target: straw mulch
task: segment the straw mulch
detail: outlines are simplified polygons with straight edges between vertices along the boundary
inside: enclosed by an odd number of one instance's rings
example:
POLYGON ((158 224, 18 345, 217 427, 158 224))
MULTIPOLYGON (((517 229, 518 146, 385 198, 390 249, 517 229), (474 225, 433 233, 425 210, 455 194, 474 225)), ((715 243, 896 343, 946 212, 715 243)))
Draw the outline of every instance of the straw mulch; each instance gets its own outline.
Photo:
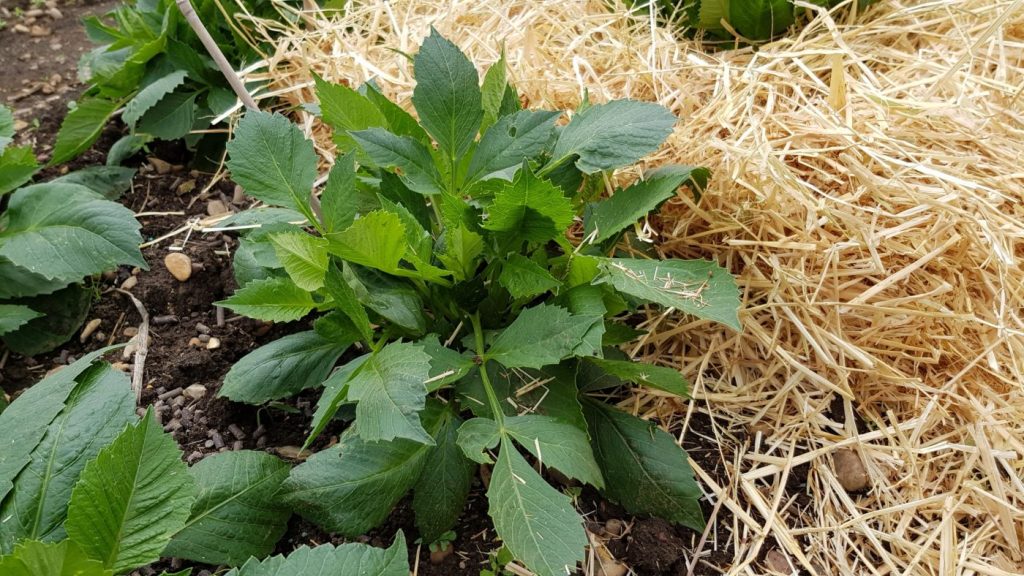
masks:
MULTIPOLYGON (((572 108, 587 89, 594 101, 628 97, 661 102, 680 116, 679 126, 664 148, 646 164, 697 163, 713 169, 712 185, 698 205, 682 193, 648 224, 660 251, 670 257, 715 258, 737 274, 745 300, 742 333, 672 314, 650 316, 652 335, 632 352, 681 369, 694 382, 692 404, 640 392, 622 406, 666 423, 682 437, 702 431, 722 462, 717 472, 694 464, 716 512, 712 525, 728 517, 734 555, 728 573, 762 574, 767 550, 779 550, 796 569, 811 574, 1024 574, 1024 270, 1024 2, 1020 0, 885 1, 864 14, 822 13, 802 32, 758 50, 708 51, 697 42, 675 38, 668 27, 599 0, 369 0, 351 5, 346 14, 316 15, 296 30, 263 23, 264 33, 277 38, 277 51, 249 76, 272 80, 268 92, 295 103, 314 101, 309 72, 356 84, 375 77, 387 92, 408 104, 413 80, 408 59, 433 24, 483 67, 496 59, 504 42, 513 79, 533 107, 572 108), (841 486, 834 457, 844 449, 860 457, 870 478, 870 490, 851 494, 841 486)), ((333 151, 328 132, 304 112, 297 112, 329 163, 333 151)), ((695 573, 705 573, 700 559, 725 541, 694 536, 695 573)))

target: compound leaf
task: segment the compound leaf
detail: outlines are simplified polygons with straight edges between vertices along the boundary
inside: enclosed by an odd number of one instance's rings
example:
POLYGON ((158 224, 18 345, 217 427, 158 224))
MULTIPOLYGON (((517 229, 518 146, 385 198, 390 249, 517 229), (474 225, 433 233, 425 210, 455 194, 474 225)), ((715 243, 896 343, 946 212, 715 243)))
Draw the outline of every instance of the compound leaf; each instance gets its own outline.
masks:
POLYGON ((483 115, 478 73, 471 61, 453 44, 432 28, 430 34, 424 41, 414 60, 414 71, 416 82, 412 99, 422 125, 436 140, 441 151, 449 158, 458 158, 464 155, 476 137, 483 115))
POLYGON ((487 352, 487 359, 495 360, 509 368, 538 368, 550 364, 554 364, 571 355, 583 341, 594 322, 594 317, 587 315, 573 315, 564 308, 548 304, 541 304, 523 310, 517 318, 503 331, 497 336, 487 352))
POLYGON ((585 482, 601 489, 604 485, 600 469, 594 458, 586 432, 569 423, 550 416, 528 414, 505 419, 504 425, 509 435, 530 452, 544 465, 557 469, 569 477, 585 482))
POLYGON ((285 270, 296 285, 304 290, 313 291, 323 287, 329 259, 326 240, 303 232, 283 232, 270 235, 270 240, 273 245, 279 262, 284 266, 285 270))
POLYGON ((419 413, 425 407, 426 389, 425 383, 429 376, 429 358, 420 345, 399 342, 387 345, 364 363, 348 382, 348 399, 356 403, 356 418, 358 435, 369 442, 390 441, 396 438, 404 438, 426 444, 433 444, 433 439, 421 425, 419 413))
POLYGON ((247 112, 239 123, 233 140, 226 145, 230 158, 227 163, 233 179, 244 188, 247 194, 270 205, 292 208, 310 217, 309 199, 316 176, 317 159, 312 142, 306 139, 300 129, 283 115, 252 110, 247 112))
POLYGON ((558 164, 573 156, 578 157, 575 164, 584 173, 591 174, 628 165, 655 151, 671 132, 676 120, 675 116, 665 107, 655 104, 629 100, 616 100, 603 104, 593 105, 576 114, 569 123, 560 133, 552 154, 553 161, 558 164))
POLYGON ((309 292, 301 288, 288 278, 272 278, 252 280, 227 299, 214 304, 224 307, 244 316, 270 322, 286 322, 299 320, 317 307, 309 292))

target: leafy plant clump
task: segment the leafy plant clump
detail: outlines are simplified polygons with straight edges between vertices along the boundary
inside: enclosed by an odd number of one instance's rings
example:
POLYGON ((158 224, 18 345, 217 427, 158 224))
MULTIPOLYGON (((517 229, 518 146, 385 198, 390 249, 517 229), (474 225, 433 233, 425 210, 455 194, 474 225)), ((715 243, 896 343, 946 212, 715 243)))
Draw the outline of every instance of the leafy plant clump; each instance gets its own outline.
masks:
POLYGON ((233 222, 248 229, 234 258, 240 290, 220 305, 264 321, 291 322, 316 314, 313 330, 288 336, 256 350, 233 366, 219 394, 236 401, 259 405, 323 385, 306 447, 336 418, 353 420, 338 442, 290 471, 280 496, 301 515, 330 531, 353 537, 378 526, 409 490, 423 542, 435 541, 452 528, 463 509, 477 465, 492 466, 487 496, 495 529, 512 555, 541 576, 562 575, 582 561, 587 536, 570 497, 537 472, 546 468, 595 487, 633 512, 652 514, 698 529, 703 526, 698 489, 684 453, 667 432, 601 401, 609 389, 633 384, 684 397, 688 386, 678 370, 630 361, 615 347, 641 336, 624 321, 636 308, 653 303, 738 328, 738 291, 731 274, 711 261, 656 260, 622 256, 615 248, 624 232, 684 186, 703 188, 707 170, 673 165, 647 173, 646 178, 599 201, 612 172, 656 150, 673 129, 676 118, 662 106, 626 100, 583 105, 560 127, 561 112, 521 109, 518 94, 508 83, 503 59, 489 69, 481 86, 475 66, 453 45, 433 30, 414 59, 418 121, 368 83, 357 90, 316 80, 322 118, 333 127, 340 152, 318 200, 310 194, 318 173, 313 144, 283 116, 250 110, 242 119, 228 148, 232 178, 269 207, 237 215, 233 222))
POLYGON ((49 350, 65 342, 82 325, 92 300, 93 292, 81 284, 83 279, 121 265, 146 266, 138 247, 141 242, 140 227, 131 211, 110 199, 119 195, 129 187, 134 170, 117 166, 93 166, 44 183, 20 187, 29 181, 39 168, 30 147, 10 146, 14 134, 12 117, 8 108, 0 107, 0 339, 13 351, 30 355, 49 350))
MULTIPOLYGON (((357 573, 378 576, 407 576, 409 571, 403 534, 399 533, 390 549, 382 550, 359 544, 300 548, 287 557, 265 558, 285 531, 291 511, 274 497, 289 474, 289 464, 265 452, 237 451, 210 455, 189 469, 182 461, 182 454, 172 436, 164 432, 151 409, 141 420, 135 414, 135 398, 126 375, 97 359, 111 348, 105 348, 90 354, 30 388, 0 414, 0 574, 7 576, 111 576, 127 574, 164 556, 239 567, 228 573, 234 576, 255 576, 269 574, 316 576, 346 576, 357 573), (314 563, 322 569, 310 571, 314 563)), ((192 569, 187 569, 163 576, 186 576, 192 569)))

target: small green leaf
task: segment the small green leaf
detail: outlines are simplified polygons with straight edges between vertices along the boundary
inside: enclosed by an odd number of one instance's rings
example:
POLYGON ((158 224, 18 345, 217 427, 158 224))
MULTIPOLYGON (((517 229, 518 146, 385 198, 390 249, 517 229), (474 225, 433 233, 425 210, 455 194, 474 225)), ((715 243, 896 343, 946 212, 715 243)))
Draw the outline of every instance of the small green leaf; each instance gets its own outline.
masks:
POLYGON ((69 340, 78 330, 85 320, 95 294, 92 290, 79 284, 72 284, 51 294, 13 300, 11 303, 28 306, 41 314, 38 318, 33 319, 16 329, 0 336, 11 351, 30 356, 51 350, 69 340))
POLYGON ((3 152, 6 146, 11 143, 15 134, 15 125, 12 111, 6 106, 0 104, 0 152, 3 152))
POLYGON ((514 180, 497 193, 488 211, 488 218, 484 223, 483 227, 519 241, 526 241, 534 243, 543 243, 562 235, 572 222, 575 214, 570 200, 556 187, 549 182, 534 175, 525 161, 514 180))
POLYGON ((308 388, 321 384, 330 372, 332 367, 347 347, 328 340, 312 331, 306 331, 286 336, 258 348, 237 361, 227 374, 218 394, 234 401, 252 404, 262 404, 272 400, 288 397, 308 388))
POLYGON ((111 167, 118 166, 133 156, 144 148, 152 139, 149 135, 143 134, 129 134, 121 137, 118 141, 113 144, 107 154, 106 165, 111 167))
POLYGON ((109 119, 121 104, 118 102, 97 97, 88 97, 81 100, 66 116, 57 135, 52 156, 47 165, 52 166, 64 163, 74 158, 91 147, 98 137, 109 119))
POLYGON ((576 572, 578 563, 584 561, 584 552, 588 542, 580 515, 574 510, 570 498, 551 487, 523 458, 508 439, 503 439, 497 462, 494 467, 488 491, 489 513, 494 522, 495 529, 513 555, 539 576, 563 576, 576 572))
POLYGON ((449 158, 461 158, 476 138, 483 115, 479 78, 476 68, 458 48, 432 28, 430 34, 424 41, 414 60, 414 71, 416 82, 412 100, 423 126, 437 141, 439 149, 449 158))
POLYGON ((38 162, 31 146, 16 147, 12 146, 4 149, 0 157, 0 196, 9 193, 29 181, 39 169, 38 162))
POLYGON ((348 386, 354 374, 361 370, 363 365, 371 358, 372 354, 365 354, 350 361, 333 372, 323 383, 324 391, 319 400, 312 421, 312 429, 302 448, 308 448, 322 432, 334 417, 342 404, 348 401, 348 386))
POLYGON ((369 341, 373 340, 373 330, 367 314, 356 293, 345 278, 343 273, 336 263, 331 263, 326 274, 325 288, 333 299, 333 303, 337 310, 343 313, 349 318, 364 340, 369 341))
POLYGON ((449 269, 458 280, 465 280, 473 276, 479 264, 478 257, 482 254, 484 247, 483 237, 469 229, 464 224, 460 223, 453 227, 447 227, 444 236, 444 252, 437 254, 438 259, 449 269))
POLYGON ((49 543, 27 540, 19 543, 11 555, 0 557, 0 574, 7 576, 113 576, 113 572, 104 568, 103 564, 87 557, 75 542, 67 540, 55 543, 49 543))
POLYGON ((582 285, 571 289, 565 295, 569 311, 576 316, 585 316, 591 318, 591 323, 581 342, 573 351, 573 355, 583 357, 603 355, 603 346, 602 342, 605 329, 604 317, 608 312, 604 299, 604 292, 600 286, 588 285, 582 285))
POLYGON ((427 382, 428 391, 433 391, 459 380, 466 376, 475 366, 472 353, 468 352, 460 353, 442 345, 436 334, 431 334, 419 341, 418 344, 422 345, 425 353, 430 357, 430 367, 429 378, 427 382))
POLYGON ((73 184, 82 186, 109 200, 115 200, 130 188, 132 180, 136 174, 136 169, 118 166, 99 165, 88 167, 71 172, 63 176, 50 180, 46 184, 53 186, 57 184, 73 184))
POLYGON ((33 310, 27 306, 7 304, 0 304, 0 335, 13 331, 27 323, 31 320, 42 316, 41 313, 33 310))
POLYGON ((165 433, 150 409, 141 422, 126 429, 92 461, 87 464, 72 494, 67 523, 68 536, 81 546, 86 554, 118 573, 123 573, 156 561, 172 536, 184 526, 195 497, 195 488, 176 442, 170 435, 165 433))
POLYGON ((374 211, 358 219, 345 231, 328 235, 329 247, 331 253, 347 261, 391 273, 397 270, 399 262, 406 252, 405 227, 397 214, 384 211, 374 211))
POLYGON ((505 52, 503 47, 499 60, 490 66, 484 78, 481 93, 481 104, 483 111, 483 116, 480 131, 484 132, 495 123, 500 116, 501 106, 508 85, 505 52))
POLYGON ((183 70, 176 70, 151 83, 138 92, 125 106, 122 116, 123 122, 134 129, 139 119, 162 99, 183 83, 187 76, 187 72, 183 70))
POLYGON ((729 22, 739 33, 749 40, 758 41, 768 40, 786 31, 795 21, 793 0, 731 0, 728 4, 729 16, 729 22))
POLYGON ((560 285, 559 281, 544 268, 532 260, 521 255, 513 253, 508 257, 503 266, 499 279, 499 283, 508 290, 514 299, 530 298, 556 288, 560 285))
POLYGON ((421 194, 429 195, 438 193, 442 190, 441 179, 430 152, 424 144, 407 136, 399 136, 381 128, 372 128, 367 130, 355 131, 348 133, 377 167, 391 170, 397 168, 402 182, 412 190, 421 194))
POLYGON ((314 74, 317 95, 324 121, 334 129, 334 140, 346 151, 351 150, 354 142, 347 132, 376 127, 385 127, 388 123, 381 111, 365 96, 347 86, 328 82, 314 74))
POLYGON ((486 451, 493 449, 498 445, 500 438, 500 430, 496 421, 489 418, 474 418, 462 424, 458 431, 457 444, 467 458, 481 464, 490 464, 494 462, 486 451))
POLYGON ((358 209, 356 198, 356 181, 354 159, 353 154, 347 154, 338 157, 330 173, 321 197, 321 203, 324 229, 328 232, 339 232, 351 226, 357 214, 358 209))
POLYGON ((287 463, 267 453, 251 451, 237 451, 210 455, 191 468, 190 472, 199 491, 187 521, 165 549, 162 555, 211 564, 243 565, 250 557, 264 557, 272 553, 277 542, 285 532, 291 511, 275 496, 291 470, 287 463))
POLYGON ((182 138, 191 132, 196 121, 198 109, 196 103, 199 93, 192 91, 185 92, 172 92, 161 99, 141 117, 135 127, 136 132, 148 134, 163 140, 174 140, 182 138))
POLYGON ((341 346, 348 346, 360 340, 361 335, 351 320, 342 312, 338 310, 334 310, 318 318, 314 322, 314 331, 322 337, 341 346))
POLYGON ((569 477, 585 482, 599 488, 603 488, 604 484, 601 472, 591 450, 587 433, 573 425, 550 416, 529 414, 505 419, 504 425, 509 435, 536 457, 541 464, 557 469, 569 477))
POLYGON ((484 134, 473 155, 467 170, 466 186, 476 181, 496 177, 511 179, 514 171, 520 168, 524 158, 533 158, 542 153, 551 141, 555 131, 554 121, 561 113, 545 111, 520 111, 500 119, 484 134))
POLYGON ((601 260, 600 267, 602 273, 596 282, 610 284, 619 292, 647 301, 674 308, 701 318, 717 321, 737 330, 742 329, 737 315, 740 304, 739 293, 735 280, 730 273, 713 261, 695 260, 652 260, 614 258, 601 260))
POLYGON ((617 360, 594 358, 588 358, 584 361, 592 364, 604 372, 620 379, 666 392, 682 397, 688 397, 688 384, 679 371, 670 368, 625 360, 617 360))
POLYGON ((299 128, 282 115, 251 110, 242 118, 235 132, 235 138, 226 146, 230 157, 227 163, 233 179, 244 188, 247 194, 268 204, 296 209, 310 219, 309 200, 316 174, 317 159, 312 142, 306 139, 299 128))
POLYGON ((704 529, 704 522, 699 503, 702 493, 695 480, 685 452, 676 443, 672 436, 647 422, 600 402, 591 400, 584 403, 584 410, 589 426, 594 454, 603 472, 606 484, 603 494, 633 513, 655 515, 700 531, 704 529))
POLYGON ((329 544, 320 545, 313 548, 302 546, 293 551, 286 557, 279 555, 264 559, 252 558, 241 567, 231 570, 225 576, 408 576, 409 570, 406 543, 402 532, 398 532, 392 546, 385 550, 358 543, 347 543, 336 547, 329 544))
POLYGON ((348 382, 348 399, 356 403, 356 418, 358 435, 369 442, 390 441, 396 438, 405 438, 426 444, 433 444, 433 439, 426 431, 420 421, 419 412, 423 410, 427 392, 425 383, 429 376, 429 357, 423 351, 422 346, 408 343, 391 343, 372 356, 348 382))
POLYGON ((524 380, 515 393, 519 405, 528 412, 548 416, 569 424, 581 430, 586 430, 587 426, 578 397, 577 378, 577 369, 570 362, 545 367, 539 370, 526 370, 516 371, 524 380))
POLYGON ((660 105, 630 100, 617 100, 604 104, 593 105, 576 114, 569 123, 560 133, 551 156, 556 165, 573 156, 578 157, 575 163, 580 170, 588 174, 613 169, 633 163, 656 150, 672 131, 676 118, 669 110, 660 105))
POLYGON ((287 278, 271 278, 264 280, 253 280, 237 291, 229 298, 214 304, 227 308, 239 314, 264 321, 285 322, 299 320, 317 307, 310 293, 303 289, 287 278))
POLYGON ((386 275, 373 269, 350 265, 345 266, 345 276, 360 302, 368 308, 403 329, 417 335, 425 333, 426 328, 426 320, 423 301, 416 289, 407 283, 386 275))
POLYGON ((539 368, 549 364, 556 364, 564 358, 572 355, 574 350, 581 344, 587 332, 594 322, 594 317, 573 315, 563 308, 547 304, 541 304, 523 310, 517 318, 502 332, 497 336, 487 352, 488 359, 497 361, 509 368, 523 367, 532 368, 539 368))
POLYGON ((435 446, 427 456, 423 470, 415 486, 412 503, 416 523, 424 542, 433 542, 447 531, 453 528, 464 508, 471 486, 475 466, 465 458, 456 442, 457 432, 462 422, 455 414, 446 414, 438 431, 434 436, 435 446))
POLYGON ((430 145, 433 141, 412 115, 404 109, 384 96, 376 86, 371 82, 364 84, 366 96, 370 101, 374 103, 387 120, 387 127, 391 132, 400 136, 407 136, 426 145, 430 145))
POLYGON ((329 257, 327 247, 328 243, 324 238, 315 237, 303 232, 285 232, 270 235, 270 239, 274 247, 278 260, 282 264, 294 283, 299 287, 308 291, 314 291, 324 286, 329 257))

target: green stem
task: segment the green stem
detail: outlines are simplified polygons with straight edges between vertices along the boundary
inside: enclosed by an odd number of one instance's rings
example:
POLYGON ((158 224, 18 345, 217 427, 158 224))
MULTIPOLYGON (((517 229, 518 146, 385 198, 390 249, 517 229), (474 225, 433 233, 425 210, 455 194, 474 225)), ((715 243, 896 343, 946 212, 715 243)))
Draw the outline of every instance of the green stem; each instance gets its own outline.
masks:
POLYGON ((550 162, 542 168, 535 175, 540 178, 544 178, 567 161, 572 156, 565 156, 555 161, 550 162))
POLYGON ((491 384, 487 370, 487 361, 484 355, 484 339, 478 312, 469 316, 473 327, 477 354, 481 361, 479 368, 483 385, 494 419, 498 424, 499 428, 503 428, 503 423, 504 415, 497 396, 491 384))

